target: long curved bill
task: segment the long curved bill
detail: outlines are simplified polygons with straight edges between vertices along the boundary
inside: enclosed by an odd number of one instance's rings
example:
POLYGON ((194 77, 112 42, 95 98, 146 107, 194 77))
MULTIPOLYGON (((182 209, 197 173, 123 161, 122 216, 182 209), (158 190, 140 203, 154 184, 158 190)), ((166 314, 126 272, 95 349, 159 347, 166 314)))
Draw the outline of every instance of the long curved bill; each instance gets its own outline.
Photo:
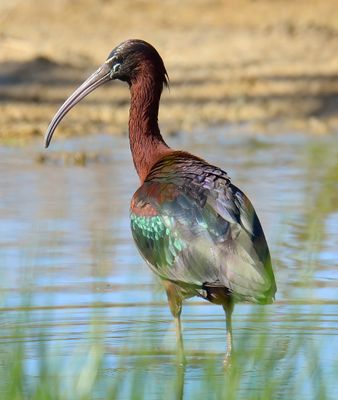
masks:
POLYGON ((52 138, 54 132, 59 123, 68 112, 72 108, 85 97, 95 89, 111 79, 110 76, 110 67, 106 64, 104 64, 96 71, 66 100, 57 112, 50 123, 47 130, 45 137, 45 147, 48 147, 52 138))

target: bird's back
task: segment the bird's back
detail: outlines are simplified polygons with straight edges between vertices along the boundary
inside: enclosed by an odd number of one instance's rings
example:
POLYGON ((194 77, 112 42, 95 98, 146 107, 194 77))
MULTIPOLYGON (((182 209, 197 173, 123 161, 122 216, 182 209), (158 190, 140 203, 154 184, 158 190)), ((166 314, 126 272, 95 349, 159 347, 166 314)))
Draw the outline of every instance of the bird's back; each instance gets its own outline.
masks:
POLYGON ((142 186, 134 194, 131 205, 131 224, 133 236, 140 252, 154 272, 163 279, 171 281, 186 289, 189 295, 199 295, 209 299, 209 293, 225 290, 227 294, 231 294, 236 301, 248 301, 260 303, 268 303, 272 301, 276 288, 269 251, 261 225, 253 207, 248 199, 238 188, 231 184, 230 179, 225 172, 188 153, 175 152, 162 158, 154 165, 142 186))

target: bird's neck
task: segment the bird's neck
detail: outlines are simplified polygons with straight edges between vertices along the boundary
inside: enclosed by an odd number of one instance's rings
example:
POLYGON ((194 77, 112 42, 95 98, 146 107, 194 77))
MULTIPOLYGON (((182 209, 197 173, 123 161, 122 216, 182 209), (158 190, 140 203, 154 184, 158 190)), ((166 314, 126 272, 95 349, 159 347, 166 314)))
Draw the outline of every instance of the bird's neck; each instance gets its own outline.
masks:
POLYGON ((142 183, 148 174, 152 166, 162 157, 172 151, 164 141, 160 133, 158 122, 158 115, 159 103, 162 90, 162 82, 158 82, 148 71, 139 75, 137 80, 131 84, 130 88, 131 94, 131 102, 129 124, 129 132, 130 146, 135 167, 142 183))

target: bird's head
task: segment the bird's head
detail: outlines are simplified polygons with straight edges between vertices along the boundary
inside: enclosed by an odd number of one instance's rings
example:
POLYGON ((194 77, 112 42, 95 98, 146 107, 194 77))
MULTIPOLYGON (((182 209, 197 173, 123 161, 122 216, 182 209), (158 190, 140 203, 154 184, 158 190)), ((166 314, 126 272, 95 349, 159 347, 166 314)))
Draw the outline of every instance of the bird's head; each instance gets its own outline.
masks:
POLYGON ((129 40, 122 43, 111 51, 105 63, 110 68, 110 79, 119 79, 128 82, 130 85, 137 80, 140 74, 146 68, 153 74, 156 79, 165 84, 168 85, 167 77, 167 73, 162 59, 154 47, 144 41, 135 39, 133 40, 129 40))
POLYGON ((54 132, 59 123, 68 112, 72 108, 85 97, 94 90, 105 83, 112 80, 118 79, 126 82, 131 86, 138 81, 138 79, 146 74, 151 74, 152 78, 159 84, 161 89, 163 84, 168 85, 168 76, 162 59, 154 47, 144 41, 136 39, 132 39, 122 43, 112 50, 105 62, 67 99, 56 113, 48 127, 45 138, 45 146, 48 147, 52 138, 54 132))

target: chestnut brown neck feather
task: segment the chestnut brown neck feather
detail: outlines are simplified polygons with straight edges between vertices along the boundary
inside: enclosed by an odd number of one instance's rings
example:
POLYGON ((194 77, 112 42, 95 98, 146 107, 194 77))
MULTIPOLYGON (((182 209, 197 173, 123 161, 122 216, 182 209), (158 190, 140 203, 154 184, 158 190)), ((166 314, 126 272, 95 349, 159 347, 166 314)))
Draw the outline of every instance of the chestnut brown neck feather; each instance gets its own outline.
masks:
POLYGON ((158 115, 159 103, 163 85, 162 81, 156 79, 156 75, 152 70, 151 66, 146 65, 138 74, 136 79, 130 84, 131 98, 131 102, 129 124, 129 132, 130 146, 135 167, 142 183, 148 174, 152 166, 163 156, 172 151, 163 140, 158 125, 158 115))

